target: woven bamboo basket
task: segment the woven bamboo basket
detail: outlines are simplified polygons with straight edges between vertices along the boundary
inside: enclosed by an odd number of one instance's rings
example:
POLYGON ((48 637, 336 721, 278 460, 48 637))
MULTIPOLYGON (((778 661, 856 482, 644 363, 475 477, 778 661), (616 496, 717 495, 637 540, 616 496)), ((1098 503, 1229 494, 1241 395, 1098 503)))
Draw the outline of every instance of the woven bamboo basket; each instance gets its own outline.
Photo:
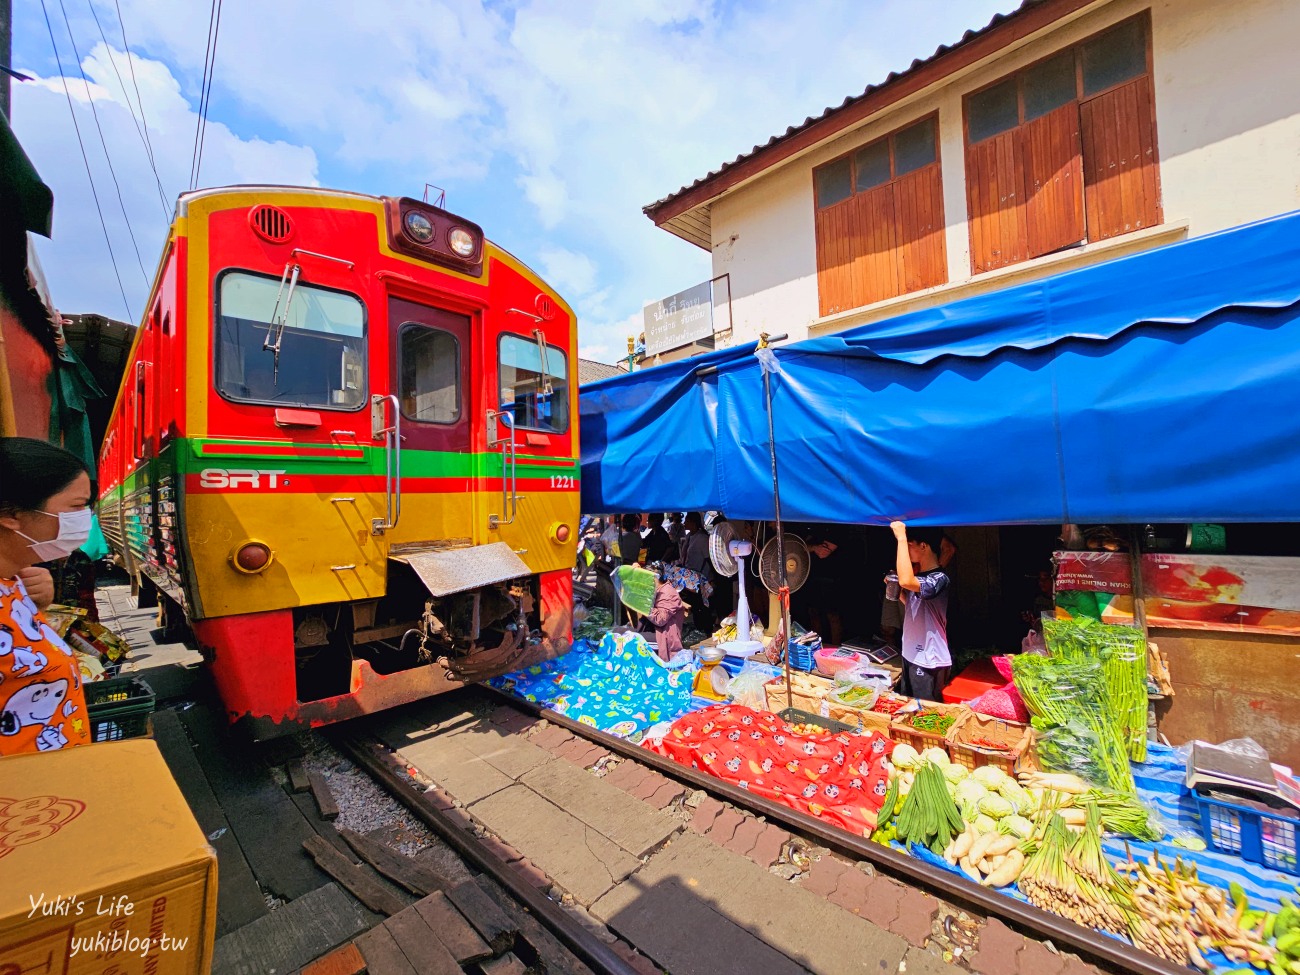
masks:
POLYGON ((1029 754, 1032 738, 1032 729, 1023 724, 972 712, 967 718, 950 730, 948 749, 952 762, 972 770, 984 766, 993 766, 1014 777, 1018 772, 1028 770, 1031 764, 1029 754), (984 747, 973 743, 977 740, 995 742, 1000 748, 984 747))
POLYGON ((889 735, 896 742, 909 744, 919 752, 931 747, 938 747, 947 752, 949 741, 965 718, 971 714, 969 708, 960 704, 948 704, 923 701, 919 712, 910 712, 895 716, 890 726, 889 735), (945 734, 941 735, 913 727, 910 720, 920 712, 937 712, 944 715, 953 715, 955 719, 945 734))

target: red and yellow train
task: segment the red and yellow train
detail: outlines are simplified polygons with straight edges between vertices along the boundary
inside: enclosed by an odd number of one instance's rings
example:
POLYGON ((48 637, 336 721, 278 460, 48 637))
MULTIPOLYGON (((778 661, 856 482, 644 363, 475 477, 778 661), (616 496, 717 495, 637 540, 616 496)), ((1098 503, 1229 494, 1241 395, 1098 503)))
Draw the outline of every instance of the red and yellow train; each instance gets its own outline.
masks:
POLYGON ((257 738, 270 737, 411 701, 563 653, 570 643, 573 536, 578 516, 576 321, 570 308, 536 273, 486 238, 476 224, 420 201, 302 188, 232 187, 182 195, 102 448, 99 514, 104 531, 147 600, 158 598, 173 621, 183 613, 207 659, 229 717, 257 738))

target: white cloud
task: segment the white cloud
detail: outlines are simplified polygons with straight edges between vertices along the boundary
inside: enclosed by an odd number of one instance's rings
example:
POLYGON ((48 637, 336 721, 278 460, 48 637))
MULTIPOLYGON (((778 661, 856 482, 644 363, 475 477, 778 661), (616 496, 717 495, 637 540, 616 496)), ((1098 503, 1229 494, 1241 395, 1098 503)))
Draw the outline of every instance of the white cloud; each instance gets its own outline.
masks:
MULTIPOLYGON (((65 312, 92 312, 127 318, 121 291, 125 289, 130 312, 138 320, 166 236, 176 196, 188 186, 196 118, 169 69, 159 62, 137 57, 129 65, 125 54, 98 44, 82 62, 89 86, 78 76, 67 79, 67 96, 61 78, 43 78, 13 87, 14 122, 28 155, 55 196, 54 236, 50 242, 38 237, 38 249, 56 304, 65 312), (121 290, 112 266, 68 106, 69 94, 121 279, 121 290), (128 105, 137 104, 128 69, 134 67, 158 174, 156 179, 128 105), (121 192, 120 204, 91 109, 92 100, 121 192), (119 73, 130 89, 129 97, 118 80, 119 73), (160 198, 159 181, 166 193, 160 198)), ((257 182, 315 185, 318 161, 312 148, 241 137, 219 122, 209 120, 204 143, 202 172, 204 185, 257 182)))
POLYGON ((545 276, 557 288, 571 292, 576 297, 585 297, 595 290, 598 269, 589 257, 558 246, 545 246, 540 252, 541 265, 545 276))
POLYGON ((554 174, 548 173, 520 177, 519 184, 524 191, 527 199, 536 209, 539 220, 546 229, 554 229, 565 217, 568 205, 568 196, 566 184, 554 174))
MULTIPOLYGON (((1015 0, 812 0, 794 6, 780 0, 622 0, 595 4, 556 0, 389 0, 384 4, 320 4, 319 0, 279 0, 225 5, 203 183, 239 179, 313 180, 317 157, 336 186, 417 195, 425 180, 450 189, 449 204, 528 262, 543 266, 583 316, 584 342, 621 354, 626 322, 639 318, 644 296, 668 295, 712 276, 708 254, 653 227, 640 208, 876 81, 1015 5, 1015 0), (569 263, 550 272, 547 254, 584 255, 592 272, 569 263), (282 141, 250 139, 253 132, 271 132, 282 141)), ((187 180, 190 142, 207 32, 207 5, 121 0, 133 43, 153 59, 136 63, 154 74, 146 106, 177 161, 168 190, 187 180), (153 98, 174 107, 154 116, 153 98)), ((43 173, 69 172, 66 123, 56 136, 58 108, 17 90, 18 130, 43 173)), ((124 154, 135 135, 118 97, 112 98, 124 154)), ((116 14, 108 0, 92 0, 113 20, 116 14)), ((61 210, 70 204, 68 191, 56 185, 61 210)), ((117 82, 97 71, 96 79, 111 91, 117 82)))
POLYGON ((618 321, 590 322, 579 321, 579 356, 598 362, 613 363, 627 356, 626 338, 640 335, 644 330, 643 312, 638 311, 618 321))

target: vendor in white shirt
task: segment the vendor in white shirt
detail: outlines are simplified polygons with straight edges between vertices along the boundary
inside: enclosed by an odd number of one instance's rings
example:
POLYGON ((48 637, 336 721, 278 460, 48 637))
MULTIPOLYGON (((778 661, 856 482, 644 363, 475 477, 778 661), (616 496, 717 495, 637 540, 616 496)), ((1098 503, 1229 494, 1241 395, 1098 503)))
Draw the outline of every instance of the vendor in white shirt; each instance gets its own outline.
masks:
POLYGON ((920 699, 938 702, 949 679, 952 661, 947 636, 947 620, 950 579, 940 566, 939 557, 943 534, 940 528, 916 528, 910 534, 902 521, 893 521, 890 526, 897 541, 896 569, 903 607, 901 650, 906 664, 903 675, 903 692, 920 699))

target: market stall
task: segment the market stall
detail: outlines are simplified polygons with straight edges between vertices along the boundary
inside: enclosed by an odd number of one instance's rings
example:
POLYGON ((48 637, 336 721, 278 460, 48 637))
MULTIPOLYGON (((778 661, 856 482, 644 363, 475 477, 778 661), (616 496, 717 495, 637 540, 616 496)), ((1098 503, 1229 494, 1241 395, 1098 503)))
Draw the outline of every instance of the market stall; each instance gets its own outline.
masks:
POLYGON ((939 868, 1078 923, 1126 940, 1165 959, 1207 970, 1256 963, 1285 974, 1300 957, 1300 937, 1288 938, 1300 915, 1289 902, 1300 874, 1295 826, 1300 825, 1300 787, 1289 769, 1263 763, 1244 746, 1179 750, 1146 739, 1147 651, 1138 630, 1083 619, 1047 621, 1044 650, 997 661, 1010 680, 999 691, 1023 707, 1030 720, 1022 723, 980 712, 987 702, 945 704, 913 700, 890 692, 894 675, 865 658, 840 667, 821 659, 823 673, 798 671, 792 681, 762 659, 716 658, 708 644, 674 665, 661 661, 641 635, 619 628, 592 642, 582 638, 567 656, 493 682, 501 689, 613 736, 628 738, 685 766, 858 836, 869 837, 939 868), (716 667, 728 677, 703 694, 697 676, 716 667), (1250 785, 1237 773, 1249 765, 1258 773, 1250 785))
MULTIPOLYGON (((733 518, 773 519, 772 454, 782 470, 779 500, 787 519, 858 524, 1111 526, 1114 544, 1062 545, 1056 554, 1055 607, 1040 653, 1017 655, 998 694, 1024 711, 981 713, 981 701, 924 704, 828 683, 776 677, 777 699, 743 700, 757 714, 780 712, 799 694, 799 711, 760 728, 765 748, 819 749, 802 735, 886 741, 889 795, 871 790, 853 823, 940 865, 991 886, 1182 963, 1291 969, 1300 938, 1287 938, 1300 917, 1280 899, 1295 885, 1297 789, 1287 762, 1300 761, 1293 721, 1297 691, 1278 675, 1294 668, 1300 606, 1289 559, 1219 544, 1251 527, 1300 525, 1300 470, 1289 457, 1300 428, 1300 213, 1290 215, 775 350, 775 372, 745 346, 594 384, 581 391, 585 510, 716 509, 733 518), (1185 754, 1149 741, 1151 700, 1170 741, 1252 739, 1257 750, 1185 754), (1207 780, 1216 763, 1251 765, 1253 776, 1207 780), (1172 524, 1188 536, 1180 547, 1161 535, 1172 524), (1093 589, 1079 581, 1091 571, 1106 584, 1093 589), (691 471, 689 479, 663 478, 664 470, 691 471)), ((668 725, 637 730, 653 746, 699 767, 719 723, 710 709, 737 708, 692 697, 691 710, 668 725)), ((709 773, 750 789, 768 761, 777 769, 802 759, 763 751, 707 762, 709 773)), ((802 812, 828 808, 818 780, 811 796, 786 797, 802 812)))

